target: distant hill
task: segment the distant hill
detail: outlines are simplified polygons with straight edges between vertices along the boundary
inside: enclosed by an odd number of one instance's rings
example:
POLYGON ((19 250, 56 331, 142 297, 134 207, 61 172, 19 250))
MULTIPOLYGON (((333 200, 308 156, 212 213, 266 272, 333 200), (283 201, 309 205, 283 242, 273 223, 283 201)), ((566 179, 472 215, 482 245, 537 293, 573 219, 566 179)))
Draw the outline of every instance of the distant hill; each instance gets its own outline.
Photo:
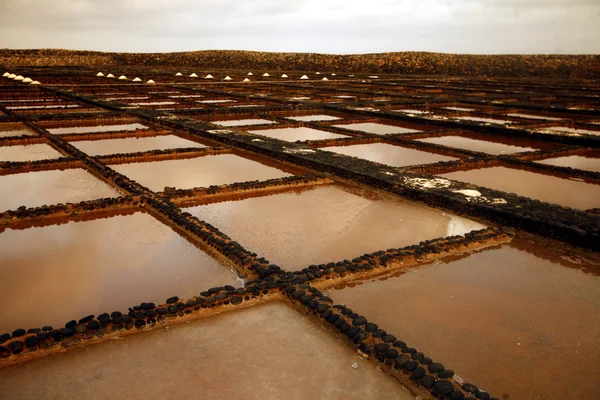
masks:
POLYGON ((600 55, 473 55, 418 52, 399 52, 374 54, 336 55, 309 53, 289 53, 213 50, 170 53, 107 53, 101 52, 46 49, 32 50, 18 50, 0 49, 0 64, 6 67, 17 66, 72 66, 131 65, 167 66, 226 69, 261 69, 274 70, 329 71, 412 74, 423 75, 481 76, 576 78, 600 78, 600 55))

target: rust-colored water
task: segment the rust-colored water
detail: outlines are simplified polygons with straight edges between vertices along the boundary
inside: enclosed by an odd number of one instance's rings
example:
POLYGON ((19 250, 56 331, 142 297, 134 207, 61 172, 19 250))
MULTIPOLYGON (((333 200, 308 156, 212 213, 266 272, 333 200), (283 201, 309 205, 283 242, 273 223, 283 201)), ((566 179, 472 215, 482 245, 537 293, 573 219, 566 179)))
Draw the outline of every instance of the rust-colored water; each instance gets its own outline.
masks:
POLYGON ((233 272, 188 242, 171 229, 146 213, 137 214, 19 230, 8 229, 0 234, 0 281, 12 283, 0 291, 0 332, 11 332, 18 327, 26 329, 45 325, 62 326, 69 320, 83 317, 89 314, 117 311, 127 312, 127 308, 145 302, 163 303, 170 296, 190 297, 210 287, 228 284, 235 285, 236 278, 233 272))
POLYGON ((368 132, 366 133, 381 134, 406 133, 415 132, 419 132, 418 130, 396 126, 377 123, 354 123, 352 124, 334 125, 334 126, 347 129, 368 132))
POLYGON ((578 181, 535 173, 527 171, 502 167, 491 167, 474 170, 453 172, 439 175, 450 179, 468 182, 473 184, 507 192, 513 192, 519 195, 582 210, 600 207, 600 185, 596 185, 578 181))
POLYGON ((575 156, 568 156, 548 159, 536 161, 536 162, 544 164, 557 166, 568 167, 592 171, 600 172, 600 158, 587 157, 574 155, 575 156))
POLYGON ((93 400, 105 399, 107 395, 116 400, 211 399, 285 400, 316 399, 392 399, 409 400, 415 398, 391 378, 378 371, 372 363, 363 360, 349 347, 308 319, 282 304, 273 303, 236 311, 190 323, 130 336, 124 339, 90 346, 0 371, 0 391, 6 400, 59 399, 75 397, 93 400))
POLYGON ((112 166, 117 171, 137 181, 154 191, 162 191, 166 186, 184 189, 199 187, 204 187, 256 180, 264 180, 289 176, 289 174, 275 168, 231 154, 214 155, 190 159, 159 161, 116 165, 112 166))
POLYGON ((261 135, 290 142, 301 140, 312 140, 333 139, 347 137, 347 136, 336 134, 307 127, 299 127, 293 128, 272 129, 248 131, 249 133, 261 135))
POLYGON ((325 121, 336 120, 340 119, 339 117, 323 114, 315 114, 313 115, 297 116, 293 116, 287 117, 285 118, 299 121, 325 121))
POLYGON ((240 120, 233 120, 215 121, 211 121, 211 123, 222 126, 228 127, 243 126, 253 125, 274 124, 277 122, 264 119, 242 119, 240 120))
POLYGON ((78 134, 89 133, 102 132, 125 131, 131 131, 139 129, 148 129, 148 127, 144 125, 137 123, 123 123, 125 124, 111 125, 105 125, 83 126, 68 127, 60 128, 49 128, 48 130, 50 133, 59 135, 64 134, 78 134))
POLYGON ((28 145, 6 146, 0 146, 0 161, 9 161, 13 162, 28 161, 33 161, 59 158, 64 156, 62 154, 47 144, 32 144, 28 145))
POLYGON ((16 124, 0 124, 0 137, 7 137, 27 135, 28 136, 35 136, 35 133, 26 128, 24 125, 16 124))
POLYGON ((293 270, 315 264, 339 261, 356 257, 366 253, 418 243, 423 240, 463 233, 484 227, 473 221, 461 218, 394 198, 367 191, 352 192, 338 186, 327 186, 302 191, 205 205, 189 208, 188 212, 216 226, 248 249, 255 252, 286 269, 293 270))
POLYGON ((166 135, 164 136, 133 138, 125 138, 105 140, 82 141, 72 142, 71 144, 89 155, 104 155, 120 153, 127 153, 140 152, 152 150, 196 147, 201 148, 206 146, 198 143, 177 137, 173 135, 166 135))
POLYGON ((13 210, 21 206, 32 207, 70 202, 74 203, 82 201, 108 197, 115 197, 121 194, 115 189, 82 169, 77 168, 61 171, 55 170, 24 173, 0 176, 0 211, 13 210))
POLYGON ((500 154, 504 154, 531 151, 535 150, 534 148, 517 146, 484 140, 473 139, 457 136, 444 136, 442 137, 437 137, 418 139, 418 141, 446 146, 497 155, 500 154))
POLYGON ((455 158, 402 147, 383 143, 374 143, 372 144, 365 144, 346 146, 335 146, 321 148, 325 150, 356 157, 372 161, 397 167, 434 163, 445 161, 458 160, 455 158))
POLYGON ((376 280, 329 293, 336 303, 341 303, 366 316, 397 337, 453 370, 463 378, 498 398, 563 400, 567 399, 600 398, 596 367, 600 352, 600 282, 597 277, 577 269, 566 268, 560 264, 571 263, 576 267, 591 267, 586 261, 571 255, 549 254, 547 260, 538 256, 552 251, 532 243, 523 242, 473 254, 464 258, 452 260, 385 280, 376 280))

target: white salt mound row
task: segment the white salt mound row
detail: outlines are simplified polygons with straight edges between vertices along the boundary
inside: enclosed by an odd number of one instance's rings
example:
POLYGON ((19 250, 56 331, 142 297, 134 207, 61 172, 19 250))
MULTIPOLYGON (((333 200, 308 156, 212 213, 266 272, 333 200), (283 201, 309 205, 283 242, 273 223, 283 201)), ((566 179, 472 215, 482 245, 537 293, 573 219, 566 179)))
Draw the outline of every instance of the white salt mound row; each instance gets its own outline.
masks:
POLYGON ((31 83, 34 81, 31 78, 27 77, 24 80, 23 78, 23 83, 31 83))
POLYGON ((25 78, 23 76, 19 75, 17 76, 14 78, 12 78, 16 81, 21 81, 25 78))
POLYGON ((42 84, 38 81, 34 81, 30 83, 32 84, 30 85, 38 85, 42 84))
POLYGON ((3 75, 3 77, 9 77, 11 74, 9 72, 5 72, 3 75))

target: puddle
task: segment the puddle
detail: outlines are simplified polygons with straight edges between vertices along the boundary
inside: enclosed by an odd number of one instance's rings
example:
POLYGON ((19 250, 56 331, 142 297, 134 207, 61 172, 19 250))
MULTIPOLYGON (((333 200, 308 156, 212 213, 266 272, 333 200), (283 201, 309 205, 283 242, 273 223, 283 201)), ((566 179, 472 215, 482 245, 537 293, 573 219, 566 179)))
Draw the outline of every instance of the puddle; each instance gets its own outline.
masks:
POLYGON ((0 176, 0 211, 14 210, 21 206, 32 207, 70 202, 74 203, 82 201, 108 197, 115 197, 120 195, 118 191, 107 184, 101 181, 82 169, 78 168, 61 171, 55 170, 24 173, 0 176))
POLYGON ((337 125, 333 125, 336 127, 359 131, 363 131, 368 133, 379 134, 407 133, 414 132, 420 132, 419 130, 377 123, 352 123, 354 124, 337 125))
POLYGON ((337 120, 341 119, 341 118, 329 115, 321 114, 317 114, 313 115, 295 116, 285 117, 285 118, 294 120, 299 121, 324 121, 337 120))
POLYGON ((126 131, 134 131, 138 129, 148 129, 148 126, 143 125, 138 123, 126 123, 128 124, 110 125, 80 126, 73 127, 55 128, 49 128, 47 129, 50 133, 59 135, 70 134, 77 134, 92 133, 103 132, 126 131))
POLYGON ((195 147, 202 148, 207 146, 189 140, 183 139, 173 135, 136 138, 124 138, 103 140, 83 141, 72 142, 71 144, 80 150, 92 156, 122 153, 127 153, 140 152, 152 150, 163 149, 184 148, 195 147))
POLYGON ((600 172, 600 158, 587 157, 574 155, 575 156, 568 156, 548 159, 535 161, 535 162, 544 164, 564 167, 568 167, 591 171, 600 172))
POLYGON ((509 145, 490 141, 473 139, 457 136, 444 136, 442 137, 436 137, 420 139, 415 139, 418 141, 435 144, 456 148, 497 155, 515 153, 535 150, 534 148, 509 145))
POLYGON ((319 130, 307 127, 299 127, 297 128, 292 128, 272 129, 248 131, 249 133, 266 136, 271 138, 293 142, 300 140, 312 140, 333 139, 342 138, 347 136, 319 130))
POLYGON ((492 167, 474 170, 453 172, 439 175, 446 178, 473 183, 473 184, 507 192, 513 192, 519 195, 582 210, 600 207, 600 186, 527 171, 503 167, 492 167))
POLYGON ((335 262, 356 257, 366 253, 418 243, 423 240, 447 236, 452 228, 452 235, 483 228, 480 224, 390 197, 367 191, 353 192, 337 186, 328 186, 287 193, 205 205, 189 208, 188 212, 216 226, 251 251, 255 252, 288 270, 296 270, 312 264, 335 262), (464 224, 453 224, 455 218, 464 224))
POLYGON ((37 398, 60 399, 75 396, 90 399, 106 398, 107 388, 115 400, 145 400, 211 398, 256 400, 279 399, 301 400, 308 397, 319 399, 390 399, 410 400, 414 398, 393 379, 379 372, 372 363, 362 360, 349 346, 291 308, 279 303, 273 303, 239 310, 189 323, 129 336, 124 339, 81 348, 0 371, 0 390, 6 398, 13 400, 28 400, 37 398), (134 381, 136 390, 113 390, 109 388, 131 388, 134 381))
POLYGON ((547 127, 549 128, 544 128, 540 130, 541 132, 558 133, 577 134, 581 134, 600 135, 600 130, 595 131, 593 130, 581 129, 577 129, 565 127, 547 127))
POLYGON ((264 165, 258 162, 231 154, 205 156, 191 159, 172 160, 115 165, 111 167, 154 191, 163 191, 166 186, 182 189, 187 189, 197 187, 207 187, 213 185, 220 185, 246 181, 263 180, 285 177, 290 175, 276 168, 264 165))
POLYGON ((346 146, 341 146, 325 147, 321 149, 364 159, 392 166, 399 167, 424 164, 435 163, 443 161, 450 161, 457 160, 457 158, 449 157, 432 153, 402 147, 383 143, 374 143, 372 144, 365 144, 346 146))
POLYGON ((518 247, 514 243, 500 248, 475 253, 464 258, 457 257, 452 260, 384 280, 376 280, 328 293, 336 303, 344 304, 360 314, 367 316, 403 341, 455 371, 464 379, 475 384, 500 399, 557 399, 600 398, 600 388, 597 384, 596 364, 600 353, 598 338, 600 334, 600 280, 577 269, 565 268, 559 259, 540 258, 533 254, 548 253, 547 248, 525 244, 518 247), (562 373, 567 365, 568 374, 562 373))
POLYGON ((549 117, 541 115, 528 114, 514 113, 510 113, 506 116, 513 117, 526 118, 531 119, 552 120, 561 120, 564 118, 553 117, 549 117))
POLYGON ((36 134, 28 129, 23 125, 17 124, 0 124, 0 138, 6 137, 21 136, 25 135, 28 136, 37 136, 36 134))
POLYGON ((263 119, 244 119, 240 120, 236 120, 214 121, 209 121, 212 123, 217 125, 229 127, 240 126, 256 125, 271 124, 276 124, 276 122, 274 121, 263 119))
POLYGON ((468 121, 480 122, 496 124, 510 124, 514 123, 514 121, 504 120, 491 118, 479 117, 457 117, 456 119, 468 121))
POLYGON ((62 326, 69 320, 103 312, 123 311, 142 302, 162 303, 170 296, 190 297, 209 287, 237 283, 233 272, 188 242, 167 226, 147 214, 137 214, 19 230, 8 229, 0 234, 0 275, 3 282, 12 282, 0 292, 0 332, 11 332, 18 327, 26 329, 45 325, 62 326))
POLYGON ((0 162, 5 161, 15 162, 26 161, 33 161, 59 158, 64 156, 62 154, 47 144, 29 144, 31 145, 1 146, 0 147, 0 162))

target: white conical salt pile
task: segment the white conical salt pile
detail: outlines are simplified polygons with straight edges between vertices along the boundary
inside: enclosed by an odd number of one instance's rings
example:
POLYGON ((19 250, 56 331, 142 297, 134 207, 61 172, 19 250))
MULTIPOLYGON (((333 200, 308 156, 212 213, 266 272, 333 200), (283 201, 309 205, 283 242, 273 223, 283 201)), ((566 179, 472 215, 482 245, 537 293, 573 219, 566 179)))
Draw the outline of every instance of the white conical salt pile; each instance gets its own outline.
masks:
POLYGON ((155 84, 155 81, 151 79, 147 81, 147 84, 155 84))
POLYGON ((266 77, 268 77, 271 76, 267 73, 265 73, 261 76, 266 77))
POLYGON ((11 74, 9 72, 5 72, 3 75, 3 77, 7 77, 11 74))
POLYGON ((174 75, 176 76, 182 76, 184 75, 180 72, 179 72, 174 75))
POLYGON ((195 73, 191 73, 189 77, 192 78, 196 78, 199 76, 195 73))
POLYGON ((304 80, 309 79, 307 75, 304 75, 299 79, 304 80))
POLYGON ((320 72, 317 72, 314 74, 319 75, 320 75, 320 72))
POLYGON ((16 81, 21 81, 25 78, 23 76, 19 75, 17 76, 14 78, 12 78, 16 81))
POLYGON ((17 76, 16 75, 11 73, 7 78, 9 79, 13 79, 17 76))
POLYGON ((34 81, 30 83, 32 84, 30 85, 38 85, 42 84, 38 81, 34 81))
POLYGON ((115 76, 111 73, 110 73, 105 77, 110 78, 114 78, 115 76))
POLYGON ((284 74, 283 75, 282 73, 281 78, 288 78, 288 75, 284 74))
POLYGON ((142 82, 142 80, 138 77, 137 77, 133 79, 133 82, 142 82))
POLYGON ((249 76, 253 76, 253 73, 252 72, 248 72, 247 76, 248 75, 249 76))
POLYGON ((122 80, 127 80, 127 77, 123 75, 122 75, 117 79, 122 80))
POLYGON ((95 75, 98 77, 104 77, 105 75, 101 72, 99 72, 95 75))
POLYGON ((246 78, 242 81, 245 82, 250 82, 250 79, 248 78, 246 78))
POLYGON ((334 73, 332 73, 331 76, 336 76, 336 74, 334 73))
POLYGON ((209 73, 206 77, 205 75, 205 79, 213 79, 213 76, 210 74, 209 73))
POLYGON ((322 81, 323 80, 324 81, 328 81, 328 78, 327 77, 323 77, 322 81))
POLYGON ((30 78, 28 77, 27 77, 24 79, 23 78, 23 83, 30 83, 34 81, 30 78))
POLYGON ((222 80, 228 81, 232 80, 232 78, 228 76, 227 76, 222 80))

